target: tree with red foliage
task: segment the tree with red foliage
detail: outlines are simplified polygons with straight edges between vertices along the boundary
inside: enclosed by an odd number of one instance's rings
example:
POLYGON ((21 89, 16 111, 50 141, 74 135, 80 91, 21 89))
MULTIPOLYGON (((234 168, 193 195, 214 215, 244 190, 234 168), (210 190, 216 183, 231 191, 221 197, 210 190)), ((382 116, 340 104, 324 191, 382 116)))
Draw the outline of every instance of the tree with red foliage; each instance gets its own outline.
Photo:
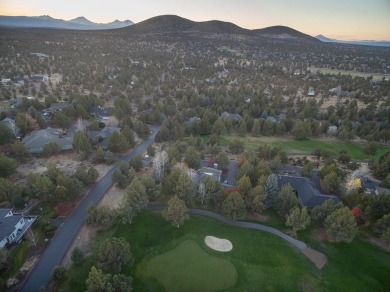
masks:
POLYGON ((246 160, 244 156, 242 155, 240 155, 239 160, 237 163, 237 167, 239 168, 243 165, 246 160))
POLYGON ((69 215, 72 210, 73 206, 72 203, 67 203, 63 202, 56 205, 58 206, 55 207, 55 211, 58 217, 59 216, 65 216, 69 215))
POLYGON ((227 188, 224 190, 224 194, 225 198, 229 196, 232 192, 235 192, 240 193, 240 189, 237 187, 233 188, 227 188))
POLYGON ((214 157, 210 156, 208 159, 207 163, 208 167, 214 167, 214 163, 218 162, 216 161, 218 160, 214 157))
POLYGON ((356 207, 352 209, 351 212, 354 217, 356 222, 359 222, 361 219, 362 214, 362 210, 359 208, 356 207))

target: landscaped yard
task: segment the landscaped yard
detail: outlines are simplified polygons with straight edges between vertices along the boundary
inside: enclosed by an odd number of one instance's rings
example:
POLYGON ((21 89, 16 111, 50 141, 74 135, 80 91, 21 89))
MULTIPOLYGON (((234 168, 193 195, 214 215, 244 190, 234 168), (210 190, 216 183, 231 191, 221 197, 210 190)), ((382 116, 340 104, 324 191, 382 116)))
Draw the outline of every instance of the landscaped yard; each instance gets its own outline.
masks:
MULTIPOLYGON (((357 160, 378 159, 381 155, 390 150, 390 146, 377 145, 377 152, 375 156, 369 156, 362 151, 366 144, 358 143, 331 138, 316 138, 297 140, 291 137, 277 137, 271 136, 253 137, 249 136, 243 137, 233 135, 229 136, 220 136, 219 141, 222 146, 228 146, 231 140, 237 137, 245 142, 245 146, 246 150, 256 150, 261 145, 267 144, 274 147, 278 146, 283 148, 288 154, 305 154, 310 155, 317 146, 323 150, 333 151, 337 154, 342 150, 347 150, 352 159, 357 160)), ((209 136, 202 136, 206 143, 209 139, 209 136)))
MULTIPOLYGON (((201 291, 211 290, 235 284, 223 291, 260 291, 295 291, 385 291, 390 285, 390 254, 356 238, 351 244, 335 244, 319 242, 311 239, 309 233, 304 234, 304 240, 310 241, 310 245, 328 256, 328 264, 320 271, 300 252, 276 236, 263 232, 236 228, 207 218, 191 215, 191 219, 178 229, 174 228, 157 213, 143 211, 134 221, 132 225, 119 225, 112 230, 98 233, 94 243, 94 249, 107 237, 123 237, 130 243, 135 259, 134 268, 125 267, 124 272, 132 276, 135 291, 171 291, 179 290, 187 292, 187 283, 204 282, 207 286, 200 287, 201 291), (229 239, 233 245, 233 251, 225 253, 217 252, 207 247, 203 239, 208 235, 229 239), (222 274, 232 279, 220 278, 222 274), (237 270, 237 280, 233 271, 237 270), (215 264, 215 268, 210 267, 215 264)), ((61 288, 67 291, 85 291, 85 281, 95 258, 90 257, 78 268, 71 268, 68 280, 61 288)), ((196 284, 191 284, 194 291, 198 291, 196 284)))

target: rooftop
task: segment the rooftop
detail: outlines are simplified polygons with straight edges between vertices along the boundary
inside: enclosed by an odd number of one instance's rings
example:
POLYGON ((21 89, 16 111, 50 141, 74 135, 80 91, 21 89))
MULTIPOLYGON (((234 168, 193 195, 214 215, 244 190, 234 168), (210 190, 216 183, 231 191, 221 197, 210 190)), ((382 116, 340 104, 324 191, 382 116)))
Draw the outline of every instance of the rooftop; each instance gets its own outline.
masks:
POLYGON ((340 199, 338 197, 329 195, 321 194, 317 188, 315 187, 314 183, 307 178, 295 176, 283 175, 278 175, 278 182, 280 187, 289 183, 296 192, 301 203, 306 206, 310 208, 321 205, 325 200, 332 199, 334 204, 340 203, 340 199))

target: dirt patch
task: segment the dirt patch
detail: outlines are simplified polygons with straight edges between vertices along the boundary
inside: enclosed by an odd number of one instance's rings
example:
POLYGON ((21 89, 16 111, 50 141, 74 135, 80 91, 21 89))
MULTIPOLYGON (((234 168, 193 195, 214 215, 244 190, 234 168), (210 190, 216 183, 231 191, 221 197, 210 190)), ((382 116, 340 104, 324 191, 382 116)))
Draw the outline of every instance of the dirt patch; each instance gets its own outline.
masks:
POLYGON ((22 267, 20 268, 18 273, 14 276, 9 278, 6 283, 7 287, 9 288, 19 283, 20 283, 20 278, 16 275, 20 274, 24 275, 25 274, 32 268, 33 268, 38 261, 39 260, 39 256, 35 255, 37 256, 33 256, 26 260, 22 267))
POLYGON ((52 74, 49 78, 50 82, 54 85, 55 85, 59 84, 62 80, 62 75, 58 73, 56 73, 52 74))
POLYGON ((24 180, 29 172, 33 172, 38 174, 42 174, 47 170, 47 166, 48 162, 53 162, 56 166, 58 168, 67 175, 72 175, 75 171, 77 166, 81 164, 87 167, 95 167, 99 173, 98 181, 108 172, 109 172, 113 165, 99 164, 94 165, 87 161, 80 161, 75 158, 75 152, 70 152, 61 154, 47 158, 33 158, 27 163, 20 164, 17 170, 18 170, 19 178, 17 179, 24 180))
POLYGON ((303 249, 302 252, 302 253, 312 261, 318 269, 321 269, 326 265, 327 261, 327 257, 323 254, 317 251, 307 247, 308 248, 303 249))
POLYGON ((68 268, 70 267, 72 263, 71 258, 71 254, 74 248, 77 246, 83 251, 85 256, 91 255, 92 251, 90 242, 94 237, 96 233, 96 231, 100 229, 101 228, 97 227, 90 226, 85 223, 84 223, 79 231, 79 232, 73 241, 62 261, 61 266, 68 268))
POLYGON ((248 213, 247 217, 249 218, 247 219, 254 220, 259 222, 263 222, 263 223, 268 221, 269 217, 261 214, 255 213, 248 213))
POLYGON ((311 234, 311 238, 318 242, 320 242, 324 241, 328 239, 326 233, 325 229, 321 227, 313 229, 313 230, 311 234))
MULTIPOLYGON (((77 246, 83 251, 85 255, 89 255, 92 253, 91 246, 91 242, 95 236, 97 231, 102 229, 100 227, 96 227, 90 226, 84 223, 75 238, 67 252, 64 257, 62 261, 62 265, 68 268, 72 263, 71 258, 71 254, 74 248, 77 246)), ((99 203, 99 205, 104 205, 112 209, 119 207, 123 197, 124 191, 114 186, 112 186, 105 194, 103 198, 99 203)))
POLYGON ((100 205, 104 205, 112 209, 118 208, 120 205, 125 191, 115 186, 112 186, 106 193, 103 198, 99 204, 100 205))

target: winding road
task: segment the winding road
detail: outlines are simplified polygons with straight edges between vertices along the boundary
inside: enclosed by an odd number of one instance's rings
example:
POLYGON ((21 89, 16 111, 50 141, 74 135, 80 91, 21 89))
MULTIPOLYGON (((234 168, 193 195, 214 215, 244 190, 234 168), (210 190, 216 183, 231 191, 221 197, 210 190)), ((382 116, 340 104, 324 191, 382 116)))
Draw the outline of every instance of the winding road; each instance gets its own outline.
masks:
MULTIPOLYGON (((47 285, 50 281, 52 271, 54 267, 60 264, 68 249, 87 217, 87 208, 90 203, 97 204, 112 185, 112 174, 118 168, 121 161, 128 163, 132 158, 143 153, 146 149, 154 140, 156 134, 160 128, 154 128, 154 133, 146 140, 139 145, 128 155, 121 158, 115 165, 90 191, 70 216, 69 216, 53 238, 50 244, 41 257, 39 261, 28 276, 23 285, 21 291, 31 292, 39 291, 40 288, 47 285)), ((231 220, 219 214, 201 209, 189 208, 189 213, 208 217, 236 227, 259 230, 271 233, 283 239, 301 251, 307 248, 306 244, 289 236, 274 228, 260 224, 248 222, 237 221, 231 220)), ((144 208, 146 210, 161 211, 167 207, 163 205, 149 205, 144 208)))
MULTIPOLYGON (((256 223, 237 221, 231 220, 217 213, 211 212, 206 210, 190 208, 188 210, 189 213, 208 217, 222 222, 230 225, 242 228, 259 230, 271 233, 283 239, 292 245, 299 250, 303 250, 307 248, 307 246, 304 242, 297 240, 278 230, 274 228, 260 224, 256 223)), ((163 205, 149 205, 144 208, 145 210, 160 211, 164 210, 167 207, 163 205)))
POLYGON ((60 264, 74 238, 78 233, 87 216, 87 208, 90 203, 97 204, 103 197, 106 192, 112 185, 112 175, 115 170, 118 169, 121 161, 128 163, 134 157, 143 153, 152 142, 154 142, 155 135, 158 133, 159 127, 152 128, 153 134, 139 145, 128 155, 121 158, 115 165, 90 191, 63 224, 52 239, 49 246, 44 252, 36 265, 26 279, 21 290, 28 292, 34 292, 39 291, 42 286, 46 286, 50 281, 52 271, 54 267, 60 264))

